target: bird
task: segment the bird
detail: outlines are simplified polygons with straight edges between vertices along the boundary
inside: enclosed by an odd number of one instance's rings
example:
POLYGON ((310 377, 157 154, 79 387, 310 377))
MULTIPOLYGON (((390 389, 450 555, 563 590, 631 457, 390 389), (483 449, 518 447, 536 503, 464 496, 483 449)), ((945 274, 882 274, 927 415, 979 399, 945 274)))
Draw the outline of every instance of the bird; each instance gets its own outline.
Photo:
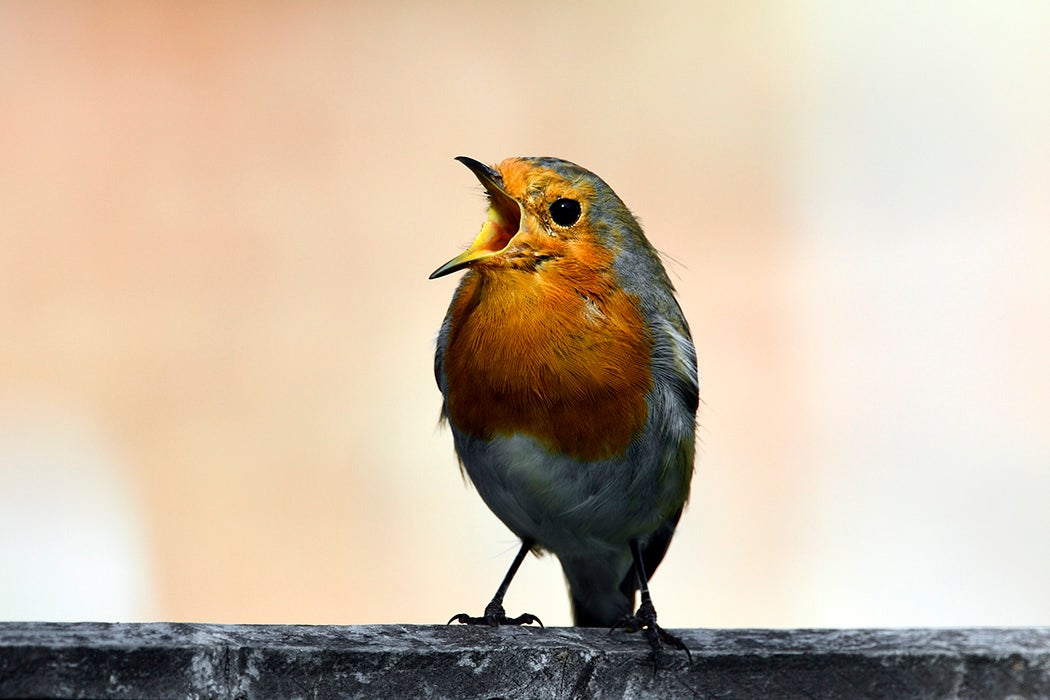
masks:
POLYGON ((479 234, 466 250, 434 270, 430 280, 464 270, 437 336, 434 370, 442 398, 441 418, 450 427, 460 466, 488 507, 521 541, 520 548, 491 602, 479 617, 460 612, 448 621, 473 625, 543 624, 531 612, 509 618, 503 607, 504 596, 528 552, 555 554, 567 581, 574 625, 643 632, 651 647, 655 673, 662 643, 690 652, 681 639, 658 625, 648 581, 665 555, 689 496, 694 463, 699 386, 696 352, 687 323, 659 255, 626 205, 599 176, 571 162, 553 157, 511 157, 491 166, 464 155, 457 159, 475 175, 488 196, 488 212, 479 234))

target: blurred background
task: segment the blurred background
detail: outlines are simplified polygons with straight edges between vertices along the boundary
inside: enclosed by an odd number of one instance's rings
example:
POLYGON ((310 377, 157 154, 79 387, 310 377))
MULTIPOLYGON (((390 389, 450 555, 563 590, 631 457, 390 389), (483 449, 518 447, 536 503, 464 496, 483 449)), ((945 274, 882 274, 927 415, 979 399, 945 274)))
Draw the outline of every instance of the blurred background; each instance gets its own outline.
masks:
MULTIPOLYGON (((702 360, 701 447, 690 507, 652 589, 667 626, 1050 625, 1050 5, 1043 3, 844 3, 815 0, 797 3, 423 3, 0 3, 0 619, 322 623, 443 622, 455 612, 481 613, 514 554, 516 542, 459 475, 432 374, 433 342, 458 276, 428 282, 427 275, 470 243, 485 216, 484 197, 456 154, 494 163, 510 155, 557 155, 601 174, 641 218, 653 243, 665 253, 702 360)), ((534 612, 550 625, 569 624, 568 602, 555 560, 527 561, 506 600, 509 613, 534 612)))

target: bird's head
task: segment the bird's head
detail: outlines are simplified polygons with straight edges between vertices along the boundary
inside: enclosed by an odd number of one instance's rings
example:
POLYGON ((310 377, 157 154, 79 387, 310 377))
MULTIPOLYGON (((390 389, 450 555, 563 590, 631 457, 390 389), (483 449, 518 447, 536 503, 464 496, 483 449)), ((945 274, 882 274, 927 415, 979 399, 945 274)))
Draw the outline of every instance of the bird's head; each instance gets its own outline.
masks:
POLYGON ((488 270, 509 269, 532 271, 567 260, 592 268, 608 265, 611 260, 610 246, 619 242, 610 240, 610 232, 627 229, 641 230, 617 196, 601 179, 575 164, 555 158, 511 158, 491 167, 469 157, 459 156, 458 160, 472 171, 486 190, 490 203, 488 214, 479 234, 469 248, 437 269, 430 276, 431 280, 468 267, 488 270))

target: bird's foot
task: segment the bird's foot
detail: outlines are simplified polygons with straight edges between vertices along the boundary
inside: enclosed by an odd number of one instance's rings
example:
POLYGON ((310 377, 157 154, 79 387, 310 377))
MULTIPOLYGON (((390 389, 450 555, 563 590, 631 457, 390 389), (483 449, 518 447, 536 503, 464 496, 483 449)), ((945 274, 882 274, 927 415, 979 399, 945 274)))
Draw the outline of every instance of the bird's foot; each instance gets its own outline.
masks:
POLYGON ((502 625, 525 625, 536 623, 543 629, 543 624, 538 617, 529 613, 525 613, 513 618, 506 616, 505 611, 501 604, 494 601, 486 606, 483 616, 474 617, 462 612, 453 616, 447 624, 455 622, 470 625, 484 625, 495 627, 502 625))
POLYGON ((659 666, 662 644, 665 644, 685 652, 691 665, 692 661, 691 652, 681 639, 658 625, 656 621, 656 612, 651 602, 644 602, 634 615, 625 616, 613 629, 624 629, 629 632, 643 632, 652 650, 652 662, 654 675, 659 666))

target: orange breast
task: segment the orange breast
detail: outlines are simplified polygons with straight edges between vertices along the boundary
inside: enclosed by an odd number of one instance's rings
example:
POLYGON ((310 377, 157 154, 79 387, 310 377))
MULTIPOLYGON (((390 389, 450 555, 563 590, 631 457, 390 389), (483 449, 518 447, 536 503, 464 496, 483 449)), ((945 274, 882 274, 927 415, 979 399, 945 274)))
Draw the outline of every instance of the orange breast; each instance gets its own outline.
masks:
POLYGON ((622 452, 645 425, 647 414, 645 399, 652 382, 649 368, 652 342, 634 298, 612 284, 605 275, 570 268, 540 272, 477 269, 466 277, 454 301, 450 330, 444 361, 448 389, 447 406, 450 419, 458 429, 480 439, 524 433, 539 439, 552 449, 582 459, 602 459, 622 452))

